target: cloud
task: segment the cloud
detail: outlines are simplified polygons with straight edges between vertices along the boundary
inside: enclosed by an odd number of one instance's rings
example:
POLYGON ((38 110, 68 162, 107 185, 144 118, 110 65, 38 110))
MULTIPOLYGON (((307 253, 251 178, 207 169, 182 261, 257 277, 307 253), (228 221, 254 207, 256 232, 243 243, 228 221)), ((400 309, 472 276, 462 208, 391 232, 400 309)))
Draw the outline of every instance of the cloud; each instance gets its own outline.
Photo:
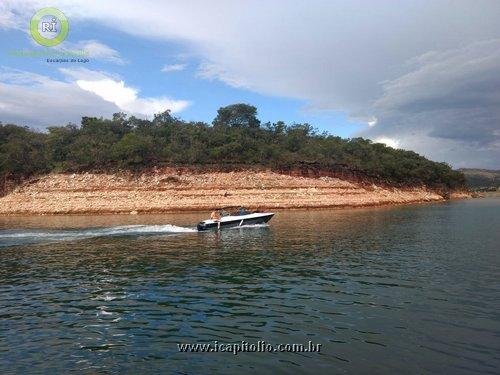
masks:
POLYGON ((396 149, 399 148, 399 141, 391 138, 385 137, 381 137, 374 139, 375 144, 376 143, 380 143, 384 144, 388 146, 396 149))
POLYGON ((77 85, 84 90, 89 91, 97 95, 103 99, 109 102, 115 103, 118 107, 122 108, 137 99, 137 91, 129 87, 126 87, 123 81, 114 81, 110 79, 103 79, 95 81, 79 80, 75 81, 77 85))
POLYGON ((378 121, 377 118, 373 117, 368 120, 367 121, 367 125, 370 127, 372 127, 376 125, 378 121))
POLYGON ((122 110, 132 114, 146 117, 150 117, 157 113, 162 112, 168 109, 173 113, 179 112, 188 107, 190 103, 184 100, 174 100, 165 97, 149 98, 138 98, 138 90, 126 86, 123 80, 118 81, 108 78, 97 80, 88 80, 80 79, 75 82, 82 89, 94 93, 106 101, 113 103, 122 110))
POLYGON ((81 67, 75 68, 72 67, 68 68, 59 68, 58 71, 63 74, 66 79, 71 81, 82 80, 101 80, 106 79, 121 80, 120 75, 110 72, 106 71, 93 70, 81 67))
POLYGON ((120 55, 118 51, 96 40, 85 40, 79 42, 75 44, 71 44, 65 43, 63 48, 70 49, 79 50, 83 50, 88 53, 90 58, 95 59, 101 60, 121 65, 125 64, 126 62, 120 55))
POLYGON ((477 163, 494 168, 498 167, 500 155, 500 39, 477 42, 456 49, 429 52, 415 59, 412 71, 383 84, 383 95, 373 105, 378 121, 376 125, 361 133, 365 136, 375 138, 389 134, 402 139, 400 146, 411 149, 417 149, 424 154, 434 159, 453 160, 456 165, 465 166, 477 163), (484 160, 487 153, 491 156, 491 160, 484 160))
POLYGON ((178 112, 186 108, 189 102, 180 100, 174 100, 163 97, 139 97, 137 89, 126 86, 124 82, 104 72, 81 69, 75 69, 63 68, 59 70, 67 80, 59 80, 47 76, 14 69, 2 68, 0 72, 0 118, 4 123, 9 122, 41 128, 52 125, 63 125, 69 122, 79 123, 82 116, 97 116, 110 117, 114 113, 122 111, 141 117, 150 117, 155 113, 170 109, 174 112, 178 112))
POLYGON ((222 81, 231 86, 237 88, 242 88, 249 87, 250 83, 240 76, 237 75, 230 72, 219 65, 205 61, 199 65, 196 75, 201 78, 209 80, 217 80, 222 81))
POLYGON ((187 65, 185 64, 166 64, 162 67, 161 71, 164 72, 172 72, 181 71, 185 69, 187 65))
POLYGON ((48 126, 63 125, 69 122, 79 123, 82 116, 102 116, 109 117, 120 110, 117 106, 81 89, 74 83, 52 79, 46 76, 18 70, 2 69, 0 73, 0 119, 5 123, 9 122, 21 125, 26 125, 38 128, 42 128, 48 126))
POLYGON ((34 4, 30 2, 20 2, 16 3, 13 1, 7 1, 9 0, 0 2, 0 29, 14 29, 21 30, 27 32, 27 23, 26 14, 28 14, 32 11, 34 4))
POLYGON ((172 113, 177 113, 183 110, 189 106, 191 102, 184 100, 175 100, 164 96, 156 97, 140 97, 138 89, 126 85, 124 81, 117 76, 100 71, 95 71, 83 68, 76 69, 68 68, 60 68, 60 72, 73 81, 81 89, 94 94, 107 102, 112 103, 122 111, 141 117, 151 117, 155 114, 169 109, 172 113))
POLYGON ((4 4, 5 5, 0 4, 0 29, 14 29, 19 28, 19 25, 17 21, 16 23, 16 18, 14 12, 9 9, 6 9, 6 5, 4 4))

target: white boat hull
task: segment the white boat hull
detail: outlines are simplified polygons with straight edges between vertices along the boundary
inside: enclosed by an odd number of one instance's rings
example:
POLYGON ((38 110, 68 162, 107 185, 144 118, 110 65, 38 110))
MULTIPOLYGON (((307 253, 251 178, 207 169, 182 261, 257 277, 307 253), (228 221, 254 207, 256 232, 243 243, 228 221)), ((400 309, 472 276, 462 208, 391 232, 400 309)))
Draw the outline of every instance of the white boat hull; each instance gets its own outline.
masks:
POLYGON ((213 220, 211 219, 200 222, 197 226, 198 231, 203 231, 213 229, 217 229, 224 228, 241 226, 243 225, 267 223, 274 215, 274 213, 250 213, 252 214, 243 215, 225 216, 218 220, 213 220))

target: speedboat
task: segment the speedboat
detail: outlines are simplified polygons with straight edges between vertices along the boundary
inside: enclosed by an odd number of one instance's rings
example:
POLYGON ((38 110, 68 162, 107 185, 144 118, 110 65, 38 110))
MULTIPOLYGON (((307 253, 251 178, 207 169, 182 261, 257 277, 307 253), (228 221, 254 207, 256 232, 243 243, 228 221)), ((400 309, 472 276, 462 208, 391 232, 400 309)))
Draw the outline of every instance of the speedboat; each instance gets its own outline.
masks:
POLYGON ((235 227, 252 224, 260 224, 267 223, 274 215, 274 213, 266 212, 250 212, 243 208, 239 208, 238 212, 229 212, 223 209, 212 212, 211 218, 200 222, 197 226, 198 231, 204 231, 212 229, 217 229, 235 227))

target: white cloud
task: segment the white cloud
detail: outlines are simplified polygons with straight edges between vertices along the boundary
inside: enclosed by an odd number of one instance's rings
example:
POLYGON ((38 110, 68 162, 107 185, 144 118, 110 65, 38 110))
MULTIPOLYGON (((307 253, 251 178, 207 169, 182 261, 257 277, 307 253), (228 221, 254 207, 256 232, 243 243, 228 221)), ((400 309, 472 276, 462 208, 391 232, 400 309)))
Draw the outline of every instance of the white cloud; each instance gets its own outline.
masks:
POLYGON ((190 102, 162 97, 139 97, 137 89, 126 86, 124 82, 115 77, 102 72, 85 69, 75 69, 63 68, 59 70, 68 80, 59 80, 47 76, 14 69, 2 68, 0 72, 0 118, 4 123, 9 122, 36 127, 45 127, 51 125, 63 125, 69 122, 79 123, 82 116, 97 116, 110 117, 114 113, 121 111, 141 117, 149 117, 156 113, 169 109, 173 112, 179 112, 188 106, 190 102))
POLYGON ((125 86, 124 81, 114 81, 110 79, 104 79, 96 81, 77 80, 76 84, 84 90, 89 91, 99 96, 103 99, 109 102, 115 103, 118 107, 122 108, 131 102, 137 99, 137 91, 131 88, 125 86))
POLYGON ((196 75, 201 78, 209 80, 218 80, 224 82, 229 85, 236 88, 247 88, 252 85, 242 77, 229 71, 221 66, 217 64, 206 61, 199 65, 196 75))
POLYGON ((138 98, 138 90, 126 86, 123 80, 117 81, 107 78, 105 79, 91 81, 81 79, 76 81, 77 85, 84 90, 94 93, 106 101, 113 103, 122 110, 129 113, 143 116, 150 117, 157 113, 162 112, 168 109, 173 113, 179 112, 188 107, 189 102, 184 100, 174 100, 165 97, 149 98, 138 98))
POLYGON ((68 49, 83 50, 88 53, 90 58, 95 59, 101 60, 121 65, 125 64, 125 60, 121 57, 118 51, 96 40, 85 40, 79 42, 75 44, 64 44, 64 47, 68 49))
POLYGON ((11 10, 7 9, 5 9, 6 7, 4 3, 4 5, 0 4, 0 29, 14 29, 19 27, 19 25, 14 14, 11 10))
POLYGON ((112 79, 116 81, 121 80, 120 75, 108 72, 93 70, 81 67, 77 68, 69 67, 71 68, 58 68, 59 72, 63 74, 66 79, 75 81, 78 80, 85 80, 94 81, 106 79, 112 79))
POLYGON ((164 72, 172 72, 181 71, 185 69, 187 65, 185 64, 166 64, 162 67, 161 71, 164 72))
POLYGON ((117 106, 79 88, 75 83, 57 80, 46 76, 18 70, 2 69, 0 73, 0 119, 5 123, 11 122, 16 124, 37 127, 43 127, 53 125, 63 125, 69 122, 79 123, 82 116, 100 116, 109 117, 120 110, 117 106))
POLYGON ((373 117, 371 118, 367 121, 367 125, 370 127, 372 127, 376 125, 378 121, 377 118, 373 117))
POLYGON ((399 148, 399 142, 398 140, 386 137, 380 137, 374 140, 375 143, 381 143, 386 145, 395 149, 399 148))
POLYGON ((5 0, 0 2, 0 29, 16 29, 20 30, 27 31, 27 15, 32 11, 34 4, 29 2, 24 3, 5 0))
MULTIPOLYGON (((315 2, 280 0, 265 3, 222 0, 214 3, 203 1, 170 1, 166 2, 146 0, 143 7, 138 8, 134 0, 58 0, 53 4, 63 9, 70 19, 97 22, 133 35, 158 40, 186 42, 186 46, 203 61, 200 76, 220 79, 232 85, 242 86, 260 92, 308 100, 319 108, 347 110, 353 116, 372 116, 371 105, 383 91, 381 83, 404 73, 406 61, 429 51, 453 48, 470 41, 500 36, 500 2, 483 2, 480 7, 467 1, 454 1, 452 13, 448 1, 439 1, 423 4, 419 1, 394 2, 390 0, 367 4, 365 0, 315 2)), ((34 1, 5 0, 15 9, 34 1)))

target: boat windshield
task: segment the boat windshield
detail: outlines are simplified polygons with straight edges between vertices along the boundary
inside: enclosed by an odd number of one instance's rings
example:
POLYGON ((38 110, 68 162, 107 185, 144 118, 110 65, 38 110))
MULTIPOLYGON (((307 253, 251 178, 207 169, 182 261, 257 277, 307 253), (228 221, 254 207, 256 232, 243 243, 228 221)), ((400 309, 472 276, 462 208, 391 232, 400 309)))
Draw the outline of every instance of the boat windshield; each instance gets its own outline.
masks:
POLYGON ((250 211, 243 207, 233 207, 229 209, 218 209, 213 212, 216 212, 220 217, 231 216, 236 216, 247 215, 251 213, 250 211))

